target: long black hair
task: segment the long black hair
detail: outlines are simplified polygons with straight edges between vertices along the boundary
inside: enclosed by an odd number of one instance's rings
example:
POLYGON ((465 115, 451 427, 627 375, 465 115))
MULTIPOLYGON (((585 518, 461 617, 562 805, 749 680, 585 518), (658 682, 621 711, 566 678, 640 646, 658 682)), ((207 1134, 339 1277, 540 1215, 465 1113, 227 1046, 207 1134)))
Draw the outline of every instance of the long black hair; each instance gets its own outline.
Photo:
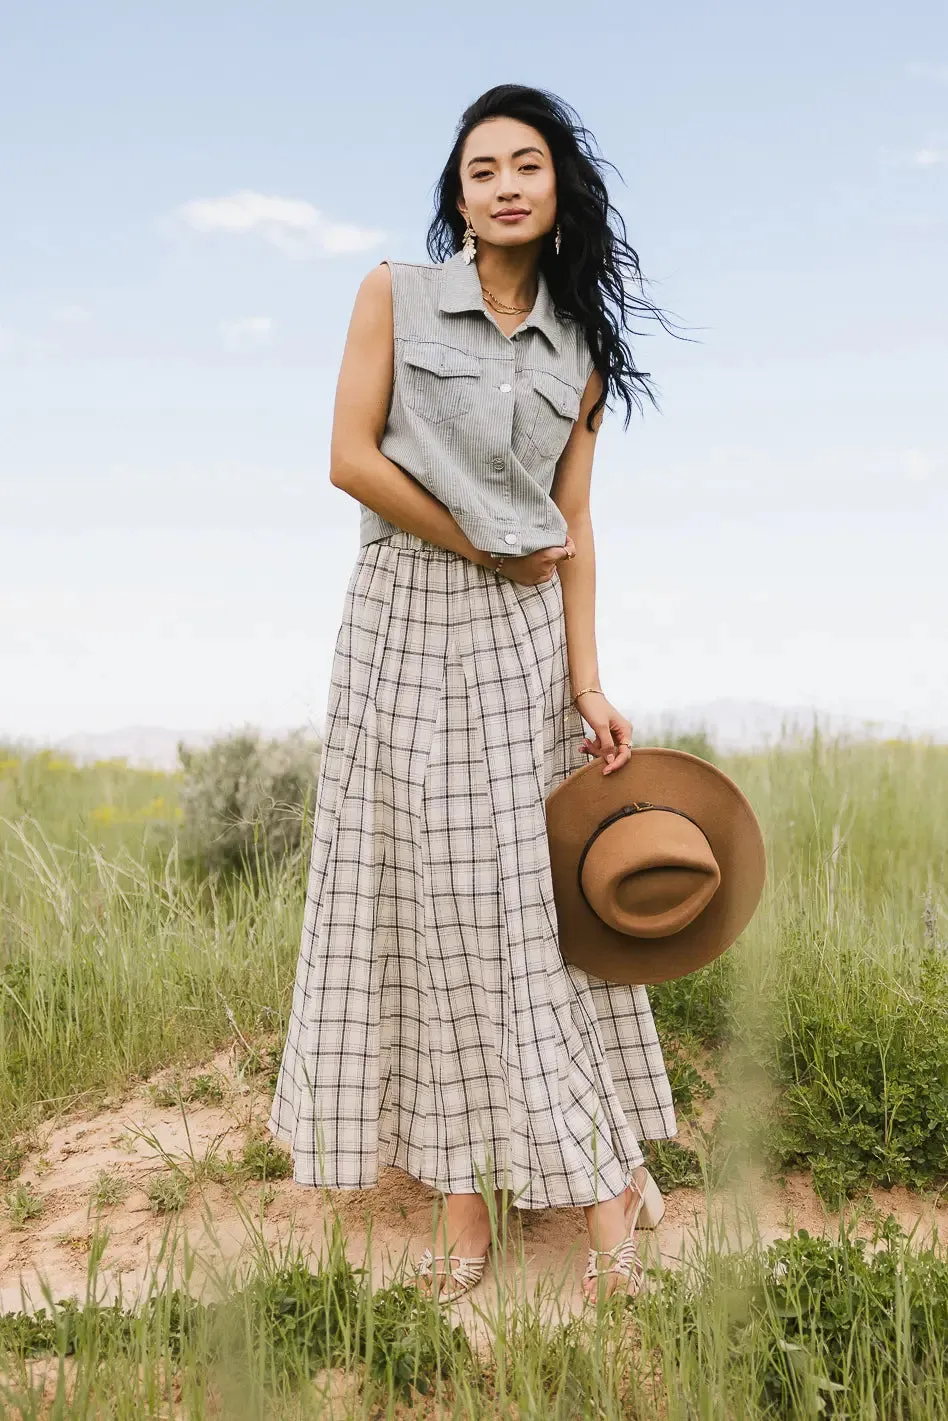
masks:
POLYGON ((612 393, 625 400, 625 429, 629 425, 633 403, 642 411, 641 390, 658 409, 649 373, 638 369, 625 333, 632 317, 643 314, 657 319, 672 334, 664 312, 646 297, 638 255, 627 240, 624 219, 610 201, 600 169, 615 166, 597 154, 595 141, 571 106, 549 91, 517 84, 502 84, 489 89, 465 109, 457 128, 454 143, 435 189, 435 214, 428 231, 426 245, 431 261, 442 262, 460 249, 465 225, 456 203, 461 194, 460 161, 463 146, 471 130, 486 119, 502 116, 518 120, 540 131, 551 150, 557 186, 557 219, 561 229, 561 254, 556 257, 552 231, 542 242, 539 262, 558 312, 577 321, 584 329, 591 356, 603 382, 603 392, 589 414, 587 428, 612 393), (630 278, 641 294, 630 293, 625 284, 630 278))

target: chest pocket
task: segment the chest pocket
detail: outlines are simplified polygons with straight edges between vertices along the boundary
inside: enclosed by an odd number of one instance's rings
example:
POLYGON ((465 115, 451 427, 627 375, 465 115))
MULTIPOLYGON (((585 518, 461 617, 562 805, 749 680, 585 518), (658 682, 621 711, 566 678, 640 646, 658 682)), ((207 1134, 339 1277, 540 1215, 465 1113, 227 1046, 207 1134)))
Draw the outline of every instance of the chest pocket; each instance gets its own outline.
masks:
POLYGON ((431 341, 406 341, 402 348, 402 367, 403 398, 406 405, 429 424, 443 424, 467 414, 473 406, 481 373, 481 364, 478 358, 456 348, 431 341))
POLYGON ((526 435, 544 458, 558 458, 569 436, 572 426, 579 414, 582 393, 567 381, 547 371, 537 370, 531 373, 530 407, 533 415, 528 417, 525 428, 526 435))

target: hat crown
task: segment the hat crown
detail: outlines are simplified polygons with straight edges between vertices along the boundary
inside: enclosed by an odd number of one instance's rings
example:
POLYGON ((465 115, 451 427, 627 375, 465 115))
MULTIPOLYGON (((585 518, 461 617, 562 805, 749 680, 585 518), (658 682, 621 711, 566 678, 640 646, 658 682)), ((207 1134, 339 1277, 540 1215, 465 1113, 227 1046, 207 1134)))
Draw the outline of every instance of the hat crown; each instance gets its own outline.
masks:
POLYGON ((662 938, 681 931, 703 911, 721 883, 721 872, 707 836, 693 818, 670 806, 632 803, 609 815, 589 838, 579 864, 579 885, 591 909, 607 924, 621 933, 646 938, 662 938))

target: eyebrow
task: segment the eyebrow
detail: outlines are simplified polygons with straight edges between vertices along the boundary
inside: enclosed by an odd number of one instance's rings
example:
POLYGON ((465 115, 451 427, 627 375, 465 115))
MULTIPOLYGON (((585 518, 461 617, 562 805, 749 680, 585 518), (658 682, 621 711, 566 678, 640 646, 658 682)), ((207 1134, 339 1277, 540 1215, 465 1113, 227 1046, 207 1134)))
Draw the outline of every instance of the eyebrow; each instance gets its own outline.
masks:
MULTIPOLYGON (((543 157, 542 150, 536 147, 529 146, 514 151, 511 156, 516 158, 527 153, 536 153, 543 157)), ((488 163, 496 162, 496 158, 491 156, 482 156, 469 159, 466 166, 479 162, 488 163)))

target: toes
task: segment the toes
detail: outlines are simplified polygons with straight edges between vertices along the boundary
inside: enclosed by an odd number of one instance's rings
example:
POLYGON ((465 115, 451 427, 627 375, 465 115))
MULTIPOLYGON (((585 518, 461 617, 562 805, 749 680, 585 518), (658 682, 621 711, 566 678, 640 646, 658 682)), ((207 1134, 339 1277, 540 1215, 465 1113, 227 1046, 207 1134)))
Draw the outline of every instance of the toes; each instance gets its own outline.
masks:
POLYGON ((446 1300, 450 1300, 455 1290, 453 1286, 453 1275, 439 1270, 433 1276, 421 1275, 417 1277, 417 1285, 426 1297, 432 1298, 437 1295, 446 1300))

